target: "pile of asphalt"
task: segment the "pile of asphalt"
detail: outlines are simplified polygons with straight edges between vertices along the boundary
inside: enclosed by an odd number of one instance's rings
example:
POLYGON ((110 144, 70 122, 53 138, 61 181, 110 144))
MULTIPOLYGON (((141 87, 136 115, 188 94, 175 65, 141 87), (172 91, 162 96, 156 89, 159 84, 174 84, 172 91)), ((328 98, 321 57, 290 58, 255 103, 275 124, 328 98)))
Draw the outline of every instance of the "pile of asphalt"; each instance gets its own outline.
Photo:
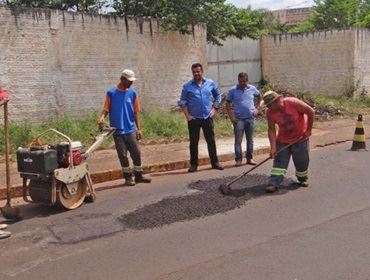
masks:
MULTIPOLYGON (((234 177, 227 177, 198 181, 190 183, 187 187, 199 191, 188 195, 166 198, 156 203, 144 206, 122 216, 119 219, 124 225, 130 228, 140 230, 162 226, 177 222, 199 218, 226 212, 241 207, 249 199, 265 195, 265 189, 268 178, 266 175, 253 174, 243 177, 231 185, 232 190, 230 195, 225 196, 219 190, 220 185, 230 182, 234 177)), ((280 189, 276 194, 283 194, 290 190, 297 188, 293 186, 287 186, 280 189)))

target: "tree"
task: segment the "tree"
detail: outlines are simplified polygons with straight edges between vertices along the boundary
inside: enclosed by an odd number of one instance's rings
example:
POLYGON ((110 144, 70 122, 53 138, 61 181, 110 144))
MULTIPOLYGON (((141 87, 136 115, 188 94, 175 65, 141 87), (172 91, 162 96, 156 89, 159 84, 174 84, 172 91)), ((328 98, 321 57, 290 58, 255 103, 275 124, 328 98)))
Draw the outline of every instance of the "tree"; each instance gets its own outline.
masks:
POLYGON ((308 20, 313 26, 315 30, 334 29, 344 29, 355 26, 359 27, 366 26, 367 18, 370 13, 370 0, 315 0, 315 6, 311 15, 308 20))
POLYGON ((287 23, 281 23, 281 21, 275 19, 270 11, 264 10, 263 12, 264 14, 263 29, 262 33, 265 34, 278 34, 287 33, 289 29, 287 23))
POLYGON ((38 8, 45 8, 65 10, 72 10, 82 12, 98 12, 101 7, 106 4, 107 1, 91 0, 4 0, 5 4, 12 6, 18 6, 38 8))
POLYGON ((370 28, 370 0, 315 0, 315 5, 312 9, 310 14, 307 20, 294 26, 290 27, 288 32, 303 32, 332 29, 347 29, 351 27, 359 27, 370 28))
POLYGON ((367 16, 366 15, 362 21, 360 21, 359 26, 360 27, 366 28, 370 28, 370 12, 367 16))
POLYGON ((115 11, 110 13, 120 16, 128 16, 150 18, 156 18, 160 20, 161 26, 164 30, 170 30, 179 31, 183 33, 191 33, 195 25, 202 24, 206 24, 207 28, 207 40, 212 43, 220 45, 223 40, 230 36, 234 36, 240 39, 246 37, 258 39, 263 23, 263 14, 258 11, 254 11, 249 7, 246 9, 239 9, 232 5, 225 3, 225 0, 124 0, 21 0, 4 0, 8 5, 17 6, 21 6, 79 11, 88 12, 100 12, 102 7, 112 3, 115 11))
POLYGON ((292 33, 301 32, 307 32, 314 31, 315 29, 313 24, 308 20, 305 21, 296 25, 290 27, 288 32, 292 33))
POLYGON ((166 30, 175 30, 184 33, 191 33, 194 26, 198 24, 206 24, 207 28, 207 38, 208 42, 220 45, 222 40, 226 39, 229 36, 234 36, 238 38, 249 37, 254 38, 258 38, 262 24, 262 17, 259 12, 249 9, 239 9, 230 4, 226 4, 224 0, 149 0, 145 1, 123 0, 115 0, 114 5, 117 15, 148 17, 159 18, 162 27, 166 30))

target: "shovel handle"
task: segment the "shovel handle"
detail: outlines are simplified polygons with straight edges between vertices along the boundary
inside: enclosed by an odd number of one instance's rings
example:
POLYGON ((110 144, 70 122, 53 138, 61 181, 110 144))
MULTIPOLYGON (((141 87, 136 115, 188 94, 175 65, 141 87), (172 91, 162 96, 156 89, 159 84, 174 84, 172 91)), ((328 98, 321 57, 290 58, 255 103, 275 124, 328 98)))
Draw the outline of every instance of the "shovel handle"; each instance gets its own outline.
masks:
MULTIPOLYGON (((246 171, 237 177, 235 178, 227 184, 225 185, 228 187, 235 182, 252 171, 260 166, 266 162, 271 159, 271 156, 269 156, 261 162, 256 165, 250 169, 246 171)), ((303 139, 303 137, 301 137, 296 140, 290 143, 279 150, 277 151, 275 155, 276 155, 285 150, 289 148, 290 147, 303 139)))

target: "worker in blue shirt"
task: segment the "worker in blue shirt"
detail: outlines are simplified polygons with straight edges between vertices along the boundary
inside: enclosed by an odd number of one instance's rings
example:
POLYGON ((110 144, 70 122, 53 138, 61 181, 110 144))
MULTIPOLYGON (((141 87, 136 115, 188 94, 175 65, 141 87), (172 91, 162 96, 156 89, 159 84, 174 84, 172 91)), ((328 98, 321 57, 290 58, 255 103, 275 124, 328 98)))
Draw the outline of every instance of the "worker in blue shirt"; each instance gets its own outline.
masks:
POLYGON ((188 122, 188 127, 190 143, 190 167, 187 172, 193 172, 197 171, 198 165, 198 146, 200 134, 200 129, 202 128, 205 139, 207 143, 208 151, 211 163, 213 169, 222 170, 224 169, 218 160, 215 140, 213 118, 216 114, 221 101, 221 93, 214 81, 203 77, 203 66, 199 63, 194 63, 191 67, 193 79, 184 84, 181 94, 179 105, 183 112, 188 122))
POLYGON ((260 92, 252 85, 248 84, 248 77, 247 73, 242 72, 238 74, 238 84, 231 88, 228 93, 226 100, 226 109, 234 128, 234 133, 235 139, 234 143, 235 157, 235 166, 240 166, 242 163, 242 150, 241 146, 244 132, 246 137, 246 163, 252 165, 256 165, 256 163, 253 159, 253 136, 255 124, 255 117, 258 113, 259 108, 262 98, 260 92))
POLYGON ((140 111, 140 105, 136 90, 131 87, 134 81, 136 81, 135 74, 131 69, 124 69, 121 75, 119 84, 108 89, 105 100, 104 108, 97 123, 101 125, 105 123, 105 118, 109 113, 110 126, 116 128, 115 132, 113 136, 117 153, 121 165, 126 187, 127 186, 133 186, 137 183, 150 183, 152 179, 144 177, 141 159, 141 153, 138 141, 142 138, 141 124, 139 115, 140 111), (134 166, 135 182, 133 179, 128 156, 128 152, 132 159, 134 166))

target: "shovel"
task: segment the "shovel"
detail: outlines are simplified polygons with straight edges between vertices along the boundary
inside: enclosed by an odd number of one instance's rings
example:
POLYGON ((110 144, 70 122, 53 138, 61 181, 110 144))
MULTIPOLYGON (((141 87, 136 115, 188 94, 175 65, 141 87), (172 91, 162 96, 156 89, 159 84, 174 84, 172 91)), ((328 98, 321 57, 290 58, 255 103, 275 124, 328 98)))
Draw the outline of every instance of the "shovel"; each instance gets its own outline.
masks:
MULTIPOLYGON (((271 156, 268 157, 261 162, 256 165, 247 171, 243 173, 229 182, 225 184, 221 184, 219 187, 220 192, 224 195, 228 195, 230 194, 232 190, 230 187, 233 183, 239 180, 243 177, 251 172, 266 162, 271 159, 271 156)), ((302 137, 300 137, 300 138, 285 146, 275 153, 278 154, 283 151, 290 147, 301 140, 302 140, 302 137)))
POLYGON ((9 156, 10 150, 9 138, 8 117, 8 105, 6 102, 4 105, 4 127, 5 153, 6 175, 6 184, 7 200, 6 205, 2 208, 1 209, 2 214, 6 219, 11 220, 19 220, 21 219, 20 212, 19 208, 13 207, 11 205, 10 181, 10 169, 9 156))

